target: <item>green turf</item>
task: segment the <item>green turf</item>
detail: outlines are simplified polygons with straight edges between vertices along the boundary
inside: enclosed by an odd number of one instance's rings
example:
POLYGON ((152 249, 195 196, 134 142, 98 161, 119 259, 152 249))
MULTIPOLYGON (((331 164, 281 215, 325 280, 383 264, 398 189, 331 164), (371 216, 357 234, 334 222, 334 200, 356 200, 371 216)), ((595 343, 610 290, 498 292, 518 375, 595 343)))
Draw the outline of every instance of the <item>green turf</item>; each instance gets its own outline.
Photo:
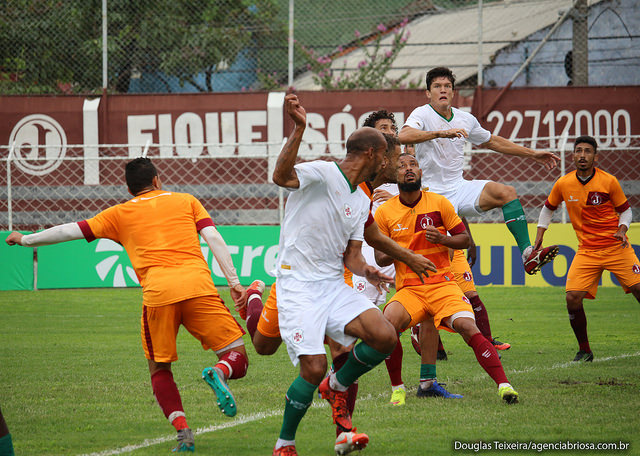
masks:
MULTIPOLYGON (((508 378, 521 395, 521 403, 509 406, 500 402, 495 387, 459 336, 447 333, 442 335, 450 360, 438 363, 438 376, 450 391, 465 395, 464 400, 420 399, 414 397, 420 363, 406 335, 403 375, 409 389, 406 407, 389 407, 390 388, 384 365, 362 377, 354 422, 361 432, 367 432, 372 441, 362 455, 410 455, 475 454, 471 451, 453 451, 454 442, 554 442, 565 441, 598 442, 631 442, 628 452, 600 452, 596 454, 640 454, 640 305, 619 289, 600 289, 597 300, 586 304, 591 345, 596 357, 592 364, 580 365, 569 363, 578 349, 565 310, 562 288, 484 288, 479 290, 489 311, 493 334, 514 346, 501 354, 508 378)), ((133 454, 138 455, 169 455, 176 436, 154 399, 139 336, 140 289, 116 290, 72 290, 25 292, 0 292, 0 405, 10 428, 17 455, 133 454)), ((196 453, 210 455, 269 455, 279 432, 284 393, 297 374, 283 347, 272 357, 261 357, 249 346, 250 362, 248 376, 230 383, 237 400, 239 413, 231 420, 217 410, 212 393, 199 376, 203 368, 213 364, 214 354, 203 352, 198 342, 182 329, 178 341, 179 360, 173 368, 190 426, 196 430, 196 453)), ((334 429, 325 402, 317 399, 300 426, 297 438, 298 452, 305 455, 333 455, 334 429)), ((487 451, 479 454, 515 454, 508 451, 487 451)), ((562 454, 584 454, 571 451, 562 454)))

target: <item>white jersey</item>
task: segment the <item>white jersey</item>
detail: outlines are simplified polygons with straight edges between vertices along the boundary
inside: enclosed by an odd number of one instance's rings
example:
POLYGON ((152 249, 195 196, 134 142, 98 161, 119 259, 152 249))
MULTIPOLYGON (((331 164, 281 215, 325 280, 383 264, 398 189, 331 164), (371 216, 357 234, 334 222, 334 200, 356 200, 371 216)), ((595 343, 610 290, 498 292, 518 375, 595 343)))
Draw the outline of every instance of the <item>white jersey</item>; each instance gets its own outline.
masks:
POLYGON ((369 215, 370 200, 360 188, 353 188, 339 167, 336 162, 314 161, 296 165, 295 168, 300 185, 298 189, 293 189, 286 203, 284 217, 281 228, 276 277, 291 276, 300 281, 314 281, 342 277, 344 273, 343 256, 349 240, 364 241, 364 227, 369 215))
POLYGON ((445 194, 455 189, 463 178, 464 152, 464 146, 467 139, 475 145, 487 142, 491 137, 491 133, 482 127, 473 115, 452 107, 452 115, 450 119, 446 119, 434 110, 431 105, 427 104, 416 108, 410 115, 404 125, 424 131, 437 131, 453 129, 463 129, 469 134, 468 138, 440 138, 415 144, 416 157, 422 170, 422 185, 429 188, 429 191, 441 194, 445 194))

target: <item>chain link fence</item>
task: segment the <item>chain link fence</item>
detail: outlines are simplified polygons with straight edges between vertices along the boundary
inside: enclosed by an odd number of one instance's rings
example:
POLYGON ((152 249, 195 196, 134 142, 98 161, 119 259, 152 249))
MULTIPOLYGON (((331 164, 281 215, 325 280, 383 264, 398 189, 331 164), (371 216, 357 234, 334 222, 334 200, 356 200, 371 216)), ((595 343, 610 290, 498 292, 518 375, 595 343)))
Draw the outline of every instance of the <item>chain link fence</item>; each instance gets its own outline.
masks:
POLYGON ((141 0, 134 2, 126 0, 5 0, 0 3, 0 94, 131 93, 205 92, 267 90, 292 84, 301 89, 341 88, 374 89, 420 85, 426 68, 447 64, 459 75, 459 87, 472 87, 483 82, 489 86, 504 86, 519 72, 515 85, 587 85, 635 84, 640 66, 640 13, 635 0, 389 0, 381 3, 364 0, 315 2, 287 0, 141 0))
MULTIPOLYGON (((85 220, 108 206, 129 200, 124 180, 124 165, 130 158, 130 146, 101 146, 100 159, 84 160, 82 146, 70 146, 65 157, 54 164, 47 160, 45 150, 38 155, 31 149, 12 151, 11 157, 2 149, 0 170, 0 229, 36 230, 57 224, 85 220), (83 185, 84 176, 89 170, 100 174, 100 185, 83 185), (45 167, 49 170, 46 175, 38 172, 45 167)), ((275 157, 267 154, 248 154, 239 158, 235 153, 236 144, 216 146, 215 156, 203 155, 196 158, 160 157, 160 150, 152 145, 147 150, 158 169, 164 188, 171 191, 188 192, 200 199, 218 225, 279 225, 284 205, 284 192, 269 180, 275 157)), ((469 149, 465 178, 490 179, 514 186, 519 194, 529 222, 536 222, 539 210, 563 168, 549 172, 542 166, 531 161, 483 150, 469 149)), ((628 137, 628 144, 615 144, 615 138, 599 137, 599 166, 618 178, 634 211, 634 221, 640 221, 640 174, 640 136, 628 137)), ((555 151, 564 157, 565 173, 575 169, 570 155, 571 140, 556 137, 537 140, 536 147, 555 151), (566 152, 562 154, 563 144, 568 144, 566 152)), ((473 222, 503 222, 501 211, 495 210, 469 220, 473 222)), ((565 221, 560 210, 553 216, 556 222, 565 221)), ((319 158, 317 154, 302 156, 304 160, 319 158)), ((524 139, 517 141, 531 147, 531 140, 524 139)), ((329 154, 320 156, 326 159, 339 159, 329 154)))

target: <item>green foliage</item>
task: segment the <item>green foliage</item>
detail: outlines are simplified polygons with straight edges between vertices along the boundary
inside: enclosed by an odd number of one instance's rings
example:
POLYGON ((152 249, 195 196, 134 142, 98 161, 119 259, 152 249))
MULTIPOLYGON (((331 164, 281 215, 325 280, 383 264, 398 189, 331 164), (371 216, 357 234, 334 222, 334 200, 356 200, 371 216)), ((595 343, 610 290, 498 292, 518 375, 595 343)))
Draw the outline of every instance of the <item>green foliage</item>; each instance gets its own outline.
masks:
MULTIPOLYGON (((452 441, 630 441, 631 449, 624 454, 637 454, 640 447, 639 419, 640 317, 637 301, 617 288, 600 288, 597 300, 585 303, 595 361, 589 364, 570 363, 578 347, 567 319, 563 288, 481 287, 479 291, 489 311, 493 334, 513 347, 501 355, 507 376, 521 395, 521 404, 507 406, 499 401, 495 385, 479 366, 471 349, 455 333, 441 335, 450 360, 438 363, 438 377, 450 391, 465 395, 463 400, 419 399, 415 397, 420 362, 405 334, 401 338, 405 350, 403 378, 409 390, 405 407, 389 406, 390 386, 384 364, 361 378, 354 423, 372 439, 365 454, 414 456, 455 454, 452 441)), ((141 289, 97 289, 0 293, 0 367, 0 403, 18 455, 119 454, 148 455, 168 454, 175 441, 175 431, 166 421, 153 396, 140 339, 141 289)), ((238 416, 231 420, 218 411, 212 393, 199 376, 203 368, 214 363, 215 356, 181 328, 178 339, 179 361, 172 366, 190 426, 196 430, 197 453, 242 456, 269 454, 280 430, 285 391, 297 374, 282 346, 274 356, 257 356, 245 335, 250 366, 246 377, 229 383, 239 405, 238 416)), ((301 423, 296 441, 301 455, 332 455, 335 432, 325 401, 316 399, 301 423)), ((488 451, 481 454, 500 455, 512 452, 488 451)), ((221 290, 225 302, 230 303, 227 290, 221 290)))

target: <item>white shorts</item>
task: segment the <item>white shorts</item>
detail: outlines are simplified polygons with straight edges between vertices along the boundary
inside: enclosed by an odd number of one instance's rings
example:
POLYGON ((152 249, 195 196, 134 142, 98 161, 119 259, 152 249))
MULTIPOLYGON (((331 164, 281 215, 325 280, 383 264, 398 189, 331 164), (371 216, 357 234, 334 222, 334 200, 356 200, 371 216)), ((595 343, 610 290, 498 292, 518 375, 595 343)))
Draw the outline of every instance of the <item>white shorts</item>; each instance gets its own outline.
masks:
POLYGON ((355 342, 356 338, 345 334, 344 330, 345 326, 363 312, 376 307, 364 296, 355 292, 350 286, 346 285, 342 277, 334 279, 309 282, 300 281, 286 276, 277 278, 276 289, 279 325, 281 337, 285 343, 291 360, 294 365, 298 364, 298 357, 302 355, 310 355, 327 354, 324 344, 325 334, 340 344, 347 346, 355 342))
MULTIPOLYGON (((386 292, 380 294, 377 288, 369 282, 365 278, 354 274, 352 278, 353 286, 355 291, 362 294, 368 298, 374 305, 378 306, 385 303, 387 294, 386 292)), ((395 268, 393 264, 383 267, 379 267, 375 261, 374 248, 363 242, 361 250, 367 264, 371 265, 377 268, 387 275, 395 278, 395 268)))
POLYGON ((469 180, 463 179, 455 190, 439 193, 441 192, 436 192, 445 197, 452 203, 457 214, 463 217, 480 215, 485 212, 479 209, 479 198, 486 184, 492 181, 488 180, 469 180))

